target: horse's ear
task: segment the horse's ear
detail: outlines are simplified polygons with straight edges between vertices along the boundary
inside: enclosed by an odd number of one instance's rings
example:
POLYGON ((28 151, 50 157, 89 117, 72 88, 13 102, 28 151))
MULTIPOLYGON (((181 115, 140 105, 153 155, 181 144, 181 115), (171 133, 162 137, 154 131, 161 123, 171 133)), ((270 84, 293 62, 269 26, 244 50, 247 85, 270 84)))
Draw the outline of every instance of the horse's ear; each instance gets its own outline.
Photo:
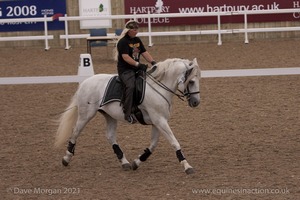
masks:
POLYGON ((194 66, 195 64, 198 68, 198 73, 200 74, 198 74, 200 78, 201 76, 201 70, 199 64, 198 66, 197 58, 194 58, 193 60, 194 66))
POLYGON ((197 60, 197 58, 194 58, 193 61, 194 65, 195 65, 199 66, 197 60))
POLYGON ((193 61, 190 61, 189 66, 193 68, 194 66, 198 66, 197 58, 194 58, 193 61))
POLYGON ((199 65, 197 61, 197 58, 194 58, 193 61, 194 65, 198 67, 198 71, 199 71, 201 77, 201 70, 199 65))

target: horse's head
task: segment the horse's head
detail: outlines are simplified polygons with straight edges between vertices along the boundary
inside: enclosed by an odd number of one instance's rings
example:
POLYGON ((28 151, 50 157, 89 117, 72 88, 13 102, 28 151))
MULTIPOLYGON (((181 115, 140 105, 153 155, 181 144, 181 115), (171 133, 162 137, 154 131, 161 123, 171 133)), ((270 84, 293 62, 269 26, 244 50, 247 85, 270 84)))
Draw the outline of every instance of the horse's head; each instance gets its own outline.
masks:
POLYGON ((200 83, 201 71, 197 62, 197 58, 194 58, 193 61, 188 61, 190 62, 186 64, 186 70, 184 74, 180 79, 178 83, 178 90, 181 91, 188 101, 189 106, 192 107, 197 107, 200 103, 200 83))
POLYGON ((189 107, 195 107, 199 105, 200 101, 200 80, 201 72, 196 58, 192 61, 185 59, 173 58, 175 59, 168 59, 162 62, 160 62, 154 67, 148 71, 149 78, 153 77, 154 82, 167 91, 180 98, 185 97, 188 101, 189 107), (177 94, 176 91, 177 90, 182 94, 177 94))

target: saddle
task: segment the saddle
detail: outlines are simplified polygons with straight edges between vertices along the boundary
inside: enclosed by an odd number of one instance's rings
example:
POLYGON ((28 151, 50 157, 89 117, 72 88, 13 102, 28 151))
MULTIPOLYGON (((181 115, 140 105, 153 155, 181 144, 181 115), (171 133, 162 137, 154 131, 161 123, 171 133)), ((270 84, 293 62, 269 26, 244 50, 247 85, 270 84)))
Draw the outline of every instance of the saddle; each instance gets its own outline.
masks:
MULTIPOLYGON (((100 107, 110 103, 113 102, 117 101, 121 103, 121 105, 123 104, 125 96, 123 95, 124 91, 124 87, 118 75, 116 75, 111 78, 108 83, 105 90, 103 98, 100 104, 100 107)), ((145 94, 146 78, 146 73, 142 71, 138 71, 136 75, 136 85, 134 93, 133 102, 133 113, 138 121, 142 124, 146 125, 145 121, 144 121, 142 113, 138 107, 138 105, 139 105, 143 102, 145 94)))

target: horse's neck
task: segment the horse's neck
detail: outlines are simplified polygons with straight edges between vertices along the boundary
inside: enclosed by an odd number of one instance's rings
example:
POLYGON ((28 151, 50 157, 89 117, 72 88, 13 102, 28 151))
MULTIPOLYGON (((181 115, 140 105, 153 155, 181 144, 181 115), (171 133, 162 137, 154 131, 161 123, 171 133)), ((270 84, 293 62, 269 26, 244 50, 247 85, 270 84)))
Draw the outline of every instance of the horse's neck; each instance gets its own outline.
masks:
MULTIPOLYGON (((150 75, 147 82, 148 82, 147 86, 150 90, 149 91, 146 95, 152 99, 156 99, 160 101, 159 104, 163 105, 168 104, 169 112, 170 112, 172 107, 173 101, 175 94, 178 96, 179 92, 177 92, 178 86, 181 80, 182 82, 181 86, 184 82, 186 71, 188 68, 189 63, 187 63, 187 60, 178 59, 174 59, 172 60, 168 60, 164 62, 158 64, 157 69, 159 71, 154 71, 153 74, 153 79, 151 75, 150 75)), ((182 88, 181 88, 181 93, 182 91, 183 93, 182 88)))
POLYGON ((172 103, 172 99, 177 90, 178 82, 178 78, 173 76, 172 74, 164 74, 162 73, 166 73, 166 71, 162 71, 164 70, 160 71, 163 75, 158 75, 155 79, 155 81, 150 81, 150 84, 158 94, 163 96, 167 99, 169 103, 172 103))

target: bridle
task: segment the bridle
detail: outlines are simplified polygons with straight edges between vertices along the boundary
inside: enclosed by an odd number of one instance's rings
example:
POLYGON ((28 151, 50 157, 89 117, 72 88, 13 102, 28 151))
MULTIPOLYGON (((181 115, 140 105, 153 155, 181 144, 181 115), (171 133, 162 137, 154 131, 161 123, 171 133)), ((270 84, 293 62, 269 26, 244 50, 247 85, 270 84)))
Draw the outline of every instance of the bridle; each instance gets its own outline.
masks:
MULTIPOLYGON (((180 91, 177 87, 177 89, 181 94, 182 97, 187 97, 185 98, 189 99, 191 95, 195 94, 199 94, 200 92, 201 91, 191 92, 190 93, 189 83, 192 78, 190 78, 190 76, 192 72, 195 69, 193 68, 191 69, 186 71, 185 76, 185 80, 184 85, 186 85, 185 89, 183 90, 185 91, 180 91)), ((195 76, 197 76, 196 74, 195 76)))

